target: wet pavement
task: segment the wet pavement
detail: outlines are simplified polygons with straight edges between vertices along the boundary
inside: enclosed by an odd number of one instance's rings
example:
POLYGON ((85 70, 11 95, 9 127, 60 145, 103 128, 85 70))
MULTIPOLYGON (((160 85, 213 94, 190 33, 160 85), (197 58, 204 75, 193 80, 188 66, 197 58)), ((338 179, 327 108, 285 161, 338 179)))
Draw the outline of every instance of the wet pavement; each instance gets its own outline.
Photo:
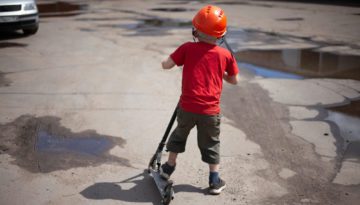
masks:
MULTIPOLYGON (((39 7, 41 19, 39 34, 25 37, 20 33, 0 34, 0 181, 4 185, 0 188, 1 204, 56 204, 158 204, 160 199, 152 180, 144 170, 162 135, 180 93, 181 71, 177 69, 166 71, 160 70, 160 62, 184 41, 191 41, 191 16, 205 2, 187 1, 157 1, 152 2, 132 1, 40 1, 39 7)), ((359 79, 359 40, 355 32, 345 25, 341 34, 338 30, 323 36, 329 25, 324 25, 324 30, 317 30, 316 23, 331 14, 342 23, 340 19, 356 18, 357 8, 247 1, 220 1, 215 3, 223 7, 230 17, 227 40, 238 61, 241 80, 238 86, 225 85, 222 100, 222 162, 221 175, 229 184, 218 198, 207 195, 208 168, 201 162, 196 143, 196 132, 190 134, 187 150, 181 157, 177 170, 174 174, 176 197, 172 204, 314 204, 357 204, 360 196, 359 113, 360 86, 359 79), (255 12, 259 14, 255 22, 250 16, 255 12)), ((354 31, 357 20, 349 19, 354 31)))
MULTIPOLYGON (((260 69, 253 68, 264 78, 263 69, 267 69, 300 75, 306 77, 323 77, 333 78, 360 79, 360 61, 359 54, 342 53, 340 48, 345 45, 334 45, 302 38, 287 36, 275 35, 271 33, 261 32, 253 30, 246 30, 230 28, 227 37, 227 42, 232 48, 238 61, 242 63, 251 64, 254 66, 264 68, 260 69), (330 46, 336 46, 335 49, 329 50, 330 46)), ((245 65, 245 69, 250 66, 245 65)))
POLYGON ((326 78, 343 78, 359 80, 360 78, 360 56, 339 54, 327 52, 320 52, 313 49, 283 49, 281 50, 249 50, 237 52, 236 56, 239 61, 253 64, 267 68, 293 73, 307 77, 326 78))
POLYGON ((346 151, 352 143, 354 146, 360 142, 360 131, 359 127, 360 123, 359 101, 355 101, 355 102, 350 103, 350 105, 332 108, 331 107, 328 111, 328 116, 324 119, 333 122, 340 132, 339 134, 343 139, 343 149, 346 151))
POLYGON ((6 78, 6 74, 1 72, 0 73, 0 87, 3 86, 10 86, 11 82, 10 80, 6 78))
POLYGON ((110 156, 108 151, 115 146, 123 147, 126 141, 118 137, 102 136, 91 130, 74 133, 68 129, 60 125, 60 119, 55 117, 48 116, 37 118, 33 116, 21 116, 13 122, 0 125, 0 136, 2 140, 0 147, 1 154, 10 154, 15 160, 12 162, 23 168, 35 173, 37 172, 44 173, 60 170, 65 170, 77 167, 97 166, 100 164, 110 162, 124 166, 131 166, 126 158, 120 157, 110 156))
POLYGON ((180 8, 178 7, 176 8, 154 8, 150 9, 153 11, 168 12, 178 12, 191 11, 195 11, 195 9, 180 8))
POLYGON ((126 29, 132 32, 132 34, 127 35, 129 36, 152 36, 156 35, 159 36, 166 35, 170 35, 169 31, 176 28, 191 29, 191 21, 182 21, 170 19, 154 18, 147 18, 145 19, 137 19, 138 23, 122 24, 102 24, 98 25, 98 27, 103 28, 103 27, 112 28, 126 29))

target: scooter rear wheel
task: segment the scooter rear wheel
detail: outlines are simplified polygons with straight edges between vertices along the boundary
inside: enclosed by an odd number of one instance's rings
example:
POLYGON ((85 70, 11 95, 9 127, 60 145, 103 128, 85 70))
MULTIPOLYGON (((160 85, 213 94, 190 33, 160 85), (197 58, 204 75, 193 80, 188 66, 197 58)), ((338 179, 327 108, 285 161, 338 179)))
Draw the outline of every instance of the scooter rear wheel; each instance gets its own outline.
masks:
POLYGON ((169 205, 172 199, 173 201, 174 197, 174 192, 172 184, 174 183, 169 183, 165 188, 164 190, 165 194, 163 198, 162 203, 164 205, 169 205))

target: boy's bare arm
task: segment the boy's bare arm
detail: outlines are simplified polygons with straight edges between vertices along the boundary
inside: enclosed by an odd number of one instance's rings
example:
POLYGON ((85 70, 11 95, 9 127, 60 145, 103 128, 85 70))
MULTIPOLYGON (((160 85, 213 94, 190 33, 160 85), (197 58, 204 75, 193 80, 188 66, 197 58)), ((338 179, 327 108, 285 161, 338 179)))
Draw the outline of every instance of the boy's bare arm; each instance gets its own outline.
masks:
POLYGON ((175 66, 175 62, 170 58, 172 57, 168 57, 166 60, 162 61, 162 68, 165 69, 170 69, 175 66))
POLYGON ((236 85, 238 83, 239 79, 238 80, 238 75, 234 75, 230 76, 225 72, 223 78, 225 81, 231 84, 236 85))

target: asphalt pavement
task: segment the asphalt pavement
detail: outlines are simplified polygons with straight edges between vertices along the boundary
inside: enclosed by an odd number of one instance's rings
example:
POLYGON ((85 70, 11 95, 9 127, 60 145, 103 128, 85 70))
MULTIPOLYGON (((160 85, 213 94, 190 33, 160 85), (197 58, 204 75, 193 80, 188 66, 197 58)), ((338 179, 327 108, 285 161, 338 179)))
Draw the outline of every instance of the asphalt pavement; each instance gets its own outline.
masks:
MULTIPOLYGON (((238 43, 235 31, 231 44, 236 52, 246 49, 311 48, 321 43, 329 51, 344 54, 358 55, 360 43, 359 34, 359 7, 261 1, 150 1, 95 1, 65 1, 76 5, 62 4, 63 11, 57 11, 48 6, 41 14, 39 32, 32 36, 23 36, 20 32, 0 33, 0 204, 159 204, 160 198, 154 183, 145 170, 152 155, 156 150, 181 93, 181 67, 162 71, 160 62, 183 42, 192 41, 191 30, 191 19, 197 9, 208 3, 215 3, 223 8, 228 16, 229 29, 245 29, 257 35, 248 44, 238 43), (271 35, 280 38, 264 41, 262 35, 271 35)), ((176 170, 173 176, 176 198, 170 203, 174 205, 193 204, 261 205, 270 204, 343 204, 356 205, 360 199, 360 162, 359 115, 360 83, 355 77, 351 79, 326 77, 299 79, 279 79, 259 76, 240 66, 240 83, 235 86, 224 83, 222 99, 221 152, 221 175, 227 183, 227 188, 218 196, 207 195, 208 167, 201 160, 196 141, 196 129, 190 133, 186 152, 179 156, 176 170)), ((38 3, 56 5, 56 1, 43 1, 38 3)))

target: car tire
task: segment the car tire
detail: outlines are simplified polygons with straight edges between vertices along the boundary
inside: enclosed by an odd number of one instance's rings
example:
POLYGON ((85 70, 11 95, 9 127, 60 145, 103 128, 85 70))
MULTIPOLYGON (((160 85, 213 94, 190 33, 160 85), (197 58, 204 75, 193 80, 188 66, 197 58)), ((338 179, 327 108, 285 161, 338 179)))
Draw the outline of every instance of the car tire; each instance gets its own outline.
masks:
POLYGON ((23 33, 26 35, 32 35, 36 33, 38 31, 39 27, 38 26, 31 28, 23 29, 23 33))

